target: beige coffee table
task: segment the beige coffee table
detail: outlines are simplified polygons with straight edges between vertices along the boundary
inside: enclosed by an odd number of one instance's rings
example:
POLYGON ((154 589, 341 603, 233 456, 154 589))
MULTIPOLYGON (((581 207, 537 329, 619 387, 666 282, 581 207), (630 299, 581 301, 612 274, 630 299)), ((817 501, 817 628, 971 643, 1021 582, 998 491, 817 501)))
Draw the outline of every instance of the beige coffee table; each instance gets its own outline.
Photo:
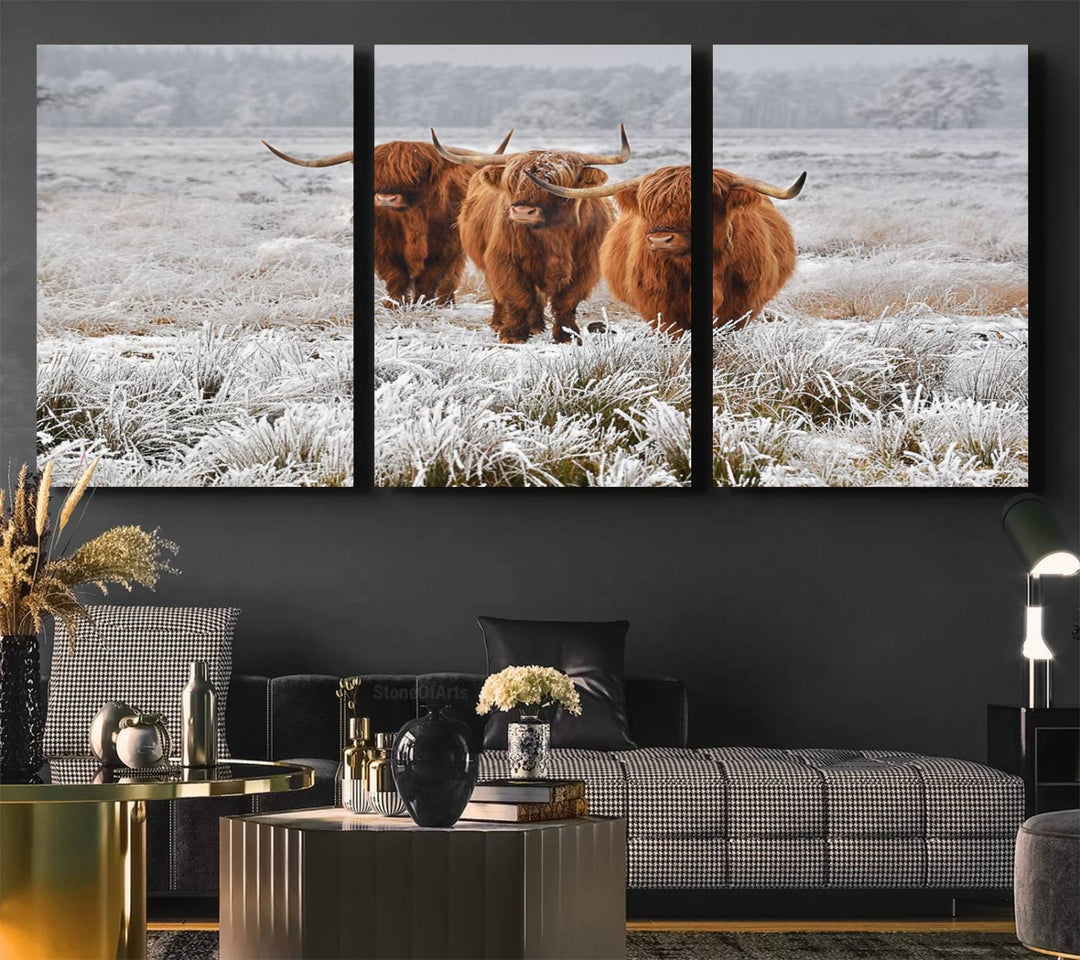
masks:
POLYGON ((464 821, 445 829, 417 827, 410 819, 351 814, 339 807, 221 818, 220 869, 221 959, 280 958, 623 958, 625 951, 626 820, 594 817, 532 824, 510 824, 464 821))

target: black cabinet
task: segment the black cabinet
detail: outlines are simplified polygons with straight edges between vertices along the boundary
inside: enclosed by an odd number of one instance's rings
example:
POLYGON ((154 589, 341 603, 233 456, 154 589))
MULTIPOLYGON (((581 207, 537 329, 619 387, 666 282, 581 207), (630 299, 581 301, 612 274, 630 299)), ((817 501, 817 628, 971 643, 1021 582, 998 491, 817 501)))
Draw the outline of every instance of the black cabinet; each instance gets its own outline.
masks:
POLYGON ((992 705, 988 707, 988 765, 1024 777, 1026 793, 1026 816, 1056 810, 1080 808, 1080 707, 1036 708, 992 705))

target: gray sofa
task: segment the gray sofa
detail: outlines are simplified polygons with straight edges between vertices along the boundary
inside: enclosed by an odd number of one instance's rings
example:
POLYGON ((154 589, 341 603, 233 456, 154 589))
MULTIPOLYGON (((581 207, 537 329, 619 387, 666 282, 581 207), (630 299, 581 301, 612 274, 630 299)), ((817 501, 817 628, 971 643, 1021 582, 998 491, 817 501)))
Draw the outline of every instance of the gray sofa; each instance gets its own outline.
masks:
MULTIPOLYGON (((687 746, 687 699, 681 682, 668 678, 628 678, 627 703, 631 736, 639 749, 623 751, 554 750, 551 758, 553 775, 585 778, 592 812, 628 818, 630 912, 673 914, 672 906, 719 915, 723 901, 745 915, 804 908, 782 893, 813 894, 828 913, 837 893, 877 896, 872 912, 944 911, 955 897, 1004 896, 1011 890, 1014 840, 1025 810, 1021 779, 972 762, 890 751, 687 746)), ((152 804, 148 814, 150 895, 215 896, 217 891, 217 818, 223 814, 335 803, 337 761, 345 733, 336 677, 311 675, 271 678, 235 675, 229 690, 227 728, 230 750, 235 757, 303 760, 316 768, 317 786, 303 793, 152 804)), ((365 675, 360 688, 358 712, 373 718, 373 730, 396 730, 426 702, 448 705, 469 724, 478 744, 484 721, 472 709, 483 678, 477 674, 365 675)), ((481 776, 499 776, 505 767, 502 751, 487 751, 480 758, 481 776)))

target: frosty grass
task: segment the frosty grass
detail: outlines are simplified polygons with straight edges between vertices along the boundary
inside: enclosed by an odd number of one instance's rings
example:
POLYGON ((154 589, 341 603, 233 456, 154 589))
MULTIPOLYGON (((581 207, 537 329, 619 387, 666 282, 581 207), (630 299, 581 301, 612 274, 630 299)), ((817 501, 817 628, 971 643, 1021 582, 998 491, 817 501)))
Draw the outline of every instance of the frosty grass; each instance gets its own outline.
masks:
POLYGON ((320 486, 353 484, 353 346, 351 164, 319 170, 288 167, 258 143, 261 136, 303 153, 335 153, 352 141, 349 129, 253 131, 247 136, 220 136, 209 131, 39 130, 38 194, 38 454, 54 461, 56 482, 69 482, 85 459, 101 456, 94 483, 107 486, 320 486))
POLYGON ((724 485, 1024 486, 1028 472, 1027 138, 1024 130, 962 130, 724 131, 713 140, 716 164, 786 184, 804 168, 810 172, 801 198, 780 205, 793 228, 800 256, 795 275, 765 313, 768 321, 714 334, 713 466, 715 482, 724 485))

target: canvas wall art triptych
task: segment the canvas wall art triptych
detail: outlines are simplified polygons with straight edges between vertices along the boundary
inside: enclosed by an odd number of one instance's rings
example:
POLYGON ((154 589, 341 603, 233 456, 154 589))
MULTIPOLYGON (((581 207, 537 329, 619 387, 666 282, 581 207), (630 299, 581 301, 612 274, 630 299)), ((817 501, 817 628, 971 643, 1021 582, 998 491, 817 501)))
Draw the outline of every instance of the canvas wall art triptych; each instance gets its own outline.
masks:
POLYGON ((686 487, 706 481, 715 487, 1026 487, 1028 482, 1027 51, 1024 46, 715 46, 711 90, 691 88, 690 46, 376 46, 374 53, 374 130, 359 131, 373 183, 354 184, 355 111, 353 46, 109 46, 38 47, 38 454, 64 483, 96 457, 98 485, 124 487, 686 487), (712 143, 712 196, 692 196, 692 106, 712 98, 712 143), (354 248, 354 195, 373 212, 373 237, 354 248), (711 257, 712 291, 690 291, 695 257, 711 257), (690 227, 699 205, 711 211, 711 250, 690 227), (692 341, 711 354, 712 377, 692 374, 692 341))

